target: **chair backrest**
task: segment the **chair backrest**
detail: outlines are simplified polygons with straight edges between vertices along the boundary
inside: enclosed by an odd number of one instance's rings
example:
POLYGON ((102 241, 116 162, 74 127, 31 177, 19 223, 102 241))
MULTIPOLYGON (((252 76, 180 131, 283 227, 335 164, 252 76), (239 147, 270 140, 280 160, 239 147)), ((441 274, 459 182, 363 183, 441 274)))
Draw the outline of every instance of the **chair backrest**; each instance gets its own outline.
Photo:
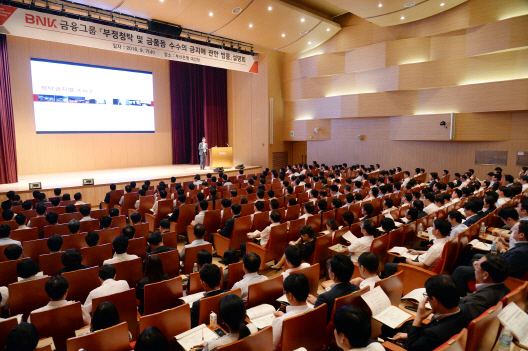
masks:
MULTIPOLYGON (((283 255, 285 250, 288 245, 288 234, 287 223, 284 223, 271 227, 270 234, 268 242, 266 246, 267 251, 267 260, 280 260, 283 255)), ((260 269, 264 269, 266 262, 262 262, 260 269)))
POLYGON ((117 228, 107 228, 109 229, 96 230, 95 232, 99 234, 99 240, 98 245, 111 244, 112 244, 114 239, 121 235, 121 231, 117 228))
POLYGON ((180 305, 181 301, 179 298, 183 296, 183 288, 182 277, 178 277, 156 283, 154 283, 145 285, 144 290, 144 315, 156 313, 168 309, 173 308, 180 305))
POLYGON ((310 294, 316 296, 317 294, 318 289, 319 285, 319 279, 320 267, 319 263, 315 263, 315 264, 308 267, 291 271, 290 274, 296 273, 300 273, 305 275, 309 282, 310 290, 310 294))
POLYGON ((154 198, 153 194, 148 196, 140 196, 139 199, 139 204, 138 211, 141 215, 142 216, 142 220, 144 220, 144 216, 153 206, 154 202, 154 198))
POLYGON ((466 350, 467 340, 468 333, 466 328, 464 328, 460 333, 454 336, 447 341, 443 344, 435 349, 434 351, 464 351, 466 350))
POLYGON ((68 224, 58 224, 54 225, 48 225, 44 226, 43 231, 43 236, 44 238, 48 238, 56 234, 63 235, 69 235, 70 233, 69 229, 68 228, 68 224))
POLYGON ((121 215, 112 218, 111 227, 114 228, 119 228, 119 229, 121 233, 122 229, 126 226, 126 217, 125 215, 121 215))
POLYGON ((88 246, 85 239, 88 234, 89 233, 80 233, 82 234, 78 234, 66 235, 62 236, 63 240, 62 251, 64 251, 71 248, 76 249, 80 251, 83 248, 88 246))
POLYGON ((352 293, 338 298, 335 300, 331 318, 332 322, 335 313, 338 309, 342 307, 347 305, 351 305, 362 308, 366 311, 369 311, 369 308, 365 302, 361 297, 361 296, 370 291, 370 285, 368 285, 363 288, 352 293))
POLYGON ((136 259, 114 263, 112 264, 116 269, 116 280, 126 280, 131 287, 135 287, 139 281, 143 278, 142 267, 142 262, 140 258, 136 258, 136 259))
POLYGON ((39 256, 39 266, 44 275, 56 276, 60 269, 64 267, 61 260, 62 252, 45 254, 39 256))
POLYGON ((136 224, 132 226, 135 228, 135 233, 134 237, 137 238, 141 237, 145 238, 145 242, 147 241, 149 234, 149 227, 148 223, 139 223, 141 224, 136 224))
POLYGON ((387 250, 389 250, 394 247, 397 246, 402 246, 403 244, 403 238, 404 228, 400 227, 389 232, 388 237, 388 243, 387 250))
POLYGON ((137 238, 135 239, 130 239, 128 243, 128 247, 126 253, 132 255, 136 255, 142 259, 143 260, 145 259, 146 255, 146 250, 147 246, 145 242, 144 238, 137 238))
MULTIPOLYGON (((203 224, 204 225, 206 229, 206 233, 213 233, 217 232, 218 229, 220 229, 221 219, 221 210, 212 210, 212 204, 210 203, 209 207, 209 211, 205 212, 203 224)), ((209 235, 205 235, 207 240, 209 235)))
POLYGON ((50 300, 44 289, 45 284, 51 277, 44 277, 38 279, 10 284, 8 286, 10 301, 9 300, 10 308, 10 313, 13 315, 23 314, 23 319, 26 320, 30 313, 36 309, 45 306, 50 300))
POLYGON ((390 300, 392 305, 397 306, 400 304, 403 290, 403 282, 404 272, 400 271, 387 278, 380 280, 375 283, 375 287, 381 287, 390 300))
POLYGON ((184 266, 182 271, 181 274, 188 274, 192 272, 193 270, 194 265, 197 261, 197 254, 202 250, 206 250, 211 253, 212 253, 212 245, 213 244, 209 243, 208 244, 204 244, 196 246, 190 247, 185 248, 185 251, 184 266))
POLYGON ((12 231, 11 230, 10 237, 11 239, 16 240, 21 242, 40 239, 39 238, 39 233, 37 228, 31 228, 27 229, 19 229, 12 231))
POLYGON ((69 223, 72 219, 78 220, 82 219, 82 217, 81 213, 77 212, 72 212, 74 213, 68 213, 60 214, 59 216, 58 223, 61 224, 65 224, 69 223))
POLYGON ((441 268, 440 274, 451 274, 455 267, 458 251, 460 238, 458 236, 446 242, 442 254, 442 259, 444 260, 442 270, 441 268))
POLYGON ((8 286, 9 284, 17 282, 18 277, 17 270, 17 266, 21 259, 16 260, 1 262, 0 263, 0 286, 8 286))
POLYGON ((311 226, 316 234, 321 231, 321 216, 320 214, 317 214, 307 217, 306 221, 306 225, 311 226))
POLYGON ((416 236, 416 230, 417 226, 415 222, 414 222, 406 225, 405 224, 404 231, 404 235, 403 242, 404 244, 412 242, 416 236))
POLYGON ((196 213, 196 208, 194 204, 184 205, 179 207, 178 223, 171 223, 171 231, 175 231, 179 234, 182 234, 186 232, 186 228, 191 222, 194 218, 196 213))
POLYGON ((255 213, 253 217, 253 222, 251 230, 253 231, 260 230, 258 231, 263 231, 269 224, 270 220, 269 219, 269 211, 263 211, 265 212, 255 213))
POLYGON ((68 299, 74 301, 79 301, 84 302, 91 291, 101 285, 98 275, 99 268, 98 266, 85 269, 79 270, 71 272, 66 272, 61 275, 68 280, 69 284, 68 293, 68 299))
POLYGON ((75 337, 75 331, 83 327, 83 321, 81 303, 76 301, 75 303, 52 309, 46 311, 31 313, 31 322, 36 328, 38 332, 39 338, 52 337, 57 351, 66 351, 66 341, 68 338, 75 337))
POLYGON ((279 275, 273 278, 256 283, 248 285, 248 295, 247 304, 248 308, 260 305, 265 303, 272 304, 279 298, 283 295, 283 275, 279 275))
POLYGON ((189 295, 199 292, 203 291, 204 290, 201 284, 201 280, 199 276, 199 272, 197 272, 189 274, 189 277, 187 285, 186 294, 189 295))
POLYGON ((9 333, 12 329, 18 325, 18 323, 17 318, 13 317, 14 318, 5 319, 0 321, 0 350, 3 351, 5 350, 5 345, 7 337, 9 333))
POLYGON ((230 290, 236 282, 240 281, 243 277, 245 273, 244 274, 243 267, 243 262, 241 261, 239 262, 233 263, 228 265, 227 270, 228 268, 228 275, 227 284, 225 287, 226 290, 230 290))
POLYGON ((109 215, 109 210, 106 208, 102 208, 104 209, 92 209, 90 213, 90 217, 99 221, 100 219, 101 218, 106 215, 109 215))
POLYGON ((306 219, 304 218, 294 220, 290 221, 289 229, 288 234, 288 242, 293 241, 295 241, 299 239, 301 235, 300 234, 300 230, 306 223, 306 219))
POLYGON ((123 206, 121 208, 120 214, 123 215, 127 215, 129 209, 133 209, 136 201, 138 200, 138 192, 131 192, 129 193, 125 193, 124 196, 123 206))
POLYGON ((248 242, 250 240, 247 236, 251 229, 251 219, 250 215, 245 217, 239 217, 234 219, 234 224, 230 239, 231 241, 229 245, 230 248, 239 248, 240 244, 248 242))
POLYGON ((315 238, 315 247, 311 264, 313 265, 319 262, 320 268, 320 277, 326 269, 326 261, 329 257, 328 251, 328 247, 330 247, 332 242, 331 235, 326 235, 315 238))
POLYGON ((496 306, 492 307, 470 322, 468 328, 468 337, 466 350, 471 351, 489 351, 493 349, 498 336, 499 329, 501 325, 499 320, 498 315, 502 309, 502 302, 500 301, 496 306))
POLYGON ((128 290, 121 292, 105 296, 94 298, 92 302, 92 316, 100 304, 104 302, 112 302, 116 307, 119 313, 120 322, 127 322, 129 331, 132 335, 134 341, 136 337, 137 327, 137 310, 135 288, 133 288, 128 290))
POLYGON ((296 220, 299 218, 300 212, 300 206, 298 203, 297 205, 291 206, 287 209, 286 216, 286 221, 291 221, 296 220))
POLYGON ((121 198, 124 194, 124 190, 122 189, 118 189, 110 191, 110 197, 108 205, 108 209, 112 208, 117 205, 118 205, 121 198))
POLYGON ((83 258, 82 264, 90 266, 101 266, 105 260, 112 258, 112 244, 106 244, 104 245, 98 245, 93 247, 89 247, 81 248, 80 252, 83 258))
POLYGON ((239 340, 227 345, 219 347, 215 350, 220 351, 269 351, 273 350, 273 331, 270 325, 254 334, 251 335, 241 340, 239 340))
MULTIPOLYGON (((48 254, 51 252, 47 246, 47 239, 37 239, 39 240, 26 241, 22 243, 23 251, 23 257, 33 259, 39 265, 39 256, 42 254, 48 254)), ((3 254, 3 247, 0 247, 1 254, 3 254)))
POLYGON ((98 219, 90 219, 92 220, 82 221, 81 222, 81 227, 80 232, 83 233, 87 233, 99 230, 100 226, 99 221, 98 219))
POLYGON ((67 340, 67 351, 77 351, 81 349, 89 350, 108 351, 130 351, 130 346, 127 322, 123 322, 115 326, 93 333, 86 334, 78 337, 71 338, 67 340))
POLYGON ((219 303, 221 299, 225 296, 230 295, 234 295, 241 296, 241 289, 239 288, 234 290, 229 291, 222 294, 200 299, 199 302, 199 320, 198 325, 203 324, 209 324, 209 317, 212 311, 218 316, 219 303))
POLYGON ((173 251, 164 252, 156 255, 161 259, 162 263, 163 261, 164 272, 169 275, 170 278, 173 278, 179 276, 179 255, 178 250, 171 250, 173 251))
POLYGON ((303 347, 310 351, 322 350, 326 340, 326 333, 324 331, 327 324, 327 304, 323 304, 308 312, 283 320, 283 327, 281 341, 283 351, 292 351, 297 349, 303 347))
POLYGON ((384 234, 372 240, 370 251, 374 253, 378 256, 380 264, 381 265, 384 261, 385 257, 387 254, 388 240, 389 242, 388 235, 389 234, 384 234))
POLYGON ((503 306, 507 306, 510 302, 516 303, 524 312, 526 305, 526 303, 528 295, 528 282, 525 281, 524 284, 511 291, 508 295, 504 296, 502 300, 503 304, 503 306))
POLYGON ((142 333, 146 328, 153 326, 157 327, 169 341, 175 336, 191 329, 190 314, 190 304, 184 304, 184 305, 166 310, 156 313, 142 316, 139 321, 139 328, 138 335, 142 333))
POLYGON ((425 281, 435 274, 433 272, 416 266, 403 263, 399 263, 397 271, 403 271, 403 296, 415 289, 424 288, 425 281))

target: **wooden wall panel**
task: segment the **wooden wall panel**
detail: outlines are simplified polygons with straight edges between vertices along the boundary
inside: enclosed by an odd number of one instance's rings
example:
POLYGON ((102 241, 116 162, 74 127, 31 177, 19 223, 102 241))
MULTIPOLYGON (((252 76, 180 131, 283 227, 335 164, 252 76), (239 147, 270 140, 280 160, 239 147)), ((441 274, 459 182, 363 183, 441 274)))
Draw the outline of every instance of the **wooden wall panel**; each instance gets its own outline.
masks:
POLYGON ((358 117, 371 117, 375 116, 380 117, 384 116, 405 115, 413 114, 416 109, 418 93, 417 91, 395 91, 393 92, 385 92, 369 94, 361 94, 357 96, 359 97, 358 104, 358 117))
POLYGON ((318 69, 317 75, 320 76, 332 75, 345 73, 345 52, 336 52, 338 53, 325 54, 321 55, 317 55, 318 69))
POLYGON ((446 33, 434 36, 431 37, 430 48, 430 59, 434 61, 435 60, 441 60, 464 57, 465 56, 466 42, 466 30, 453 31, 455 32, 446 33))
POLYGON ((498 112, 490 113, 475 113, 455 114, 455 140, 460 141, 500 141, 511 139, 512 116, 511 112, 498 112))
POLYGON ((451 114, 432 114, 434 115, 402 116, 390 117, 390 140, 394 141, 399 140, 407 140, 440 141, 438 140, 446 141, 450 139, 451 114), (447 128, 439 125, 442 121, 446 122, 447 128))
POLYGON ((471 56, 498 51, 523 47, 528 46, 528 34, 526 28, 526 24, 528 21, 528 15, 487 24, 477 27, 467 29, 466 52, 466 56, 471 56))
POLYGON ((386 43, 379 43, 377 44, 370 45, 347 51, 345 55, 345 72, 350 73, 358 71, 367 70, 385 67, 386 63, 386 43))
POLYGON ((522 111, 520 112, 512 112, 511 127, 511 136, 509 140, 519 142, 525 142, 527 139, 527 131, 528 115, 528 111, 522 111))
POLYGON ((285 102, 286 101, 290 101, 301 100, 302 98, 302 80, 300 79, 295 79, 282 84, 282 96, 285 102))
POLYGON ((170 164, 172 160, 169 84, 169 62, 165 60, 59 43, 8 36, 8 44, 17 148, 18 171, 20 175, 43 173, 77 171, 96 169, 105 169, 170 164), (119 134, 36 134, 35 128, 31 82, 30 58, 39 58, 113 67, 149 71, 153 72, 155 107, 155 133, 119 134))
POLYGON ((331 120, 317 119, 319 120, 293 120, 284 122, 283 132, 284 140, 287 141, 330 140, 331 136, 331 120), (313 131, 316 127, 318 130, 317 134, 313 131), (294 132, 294 136, 289 135, 292 130, 294 132))
POLYGON ((302 90, 301 99, 308 99, 319 98, 327 96, 332 93, 332 76, 322 76, 324 77, 305 78, 301 79, 302 83, 302 90))
POLYGON ((387 42, 386 61, 386 66, 398 65, 402 65, 410 63, 429 61, 430 59, 430 37, 418 37, 387 42))

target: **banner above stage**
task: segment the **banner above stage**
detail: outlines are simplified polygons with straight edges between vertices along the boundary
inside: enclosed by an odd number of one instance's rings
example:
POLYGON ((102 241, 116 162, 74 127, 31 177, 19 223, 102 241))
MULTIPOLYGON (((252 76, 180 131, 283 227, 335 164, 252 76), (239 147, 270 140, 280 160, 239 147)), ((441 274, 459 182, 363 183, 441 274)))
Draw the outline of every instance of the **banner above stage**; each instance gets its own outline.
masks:
POLYGON ((243 54, 188 42, 105 25, 19 8, 4 5, 0 5, 0 33, 17 36, 102 49, 164 59, 191 63, 246 72, 258 73, 258 63, 252 55, 243 54))

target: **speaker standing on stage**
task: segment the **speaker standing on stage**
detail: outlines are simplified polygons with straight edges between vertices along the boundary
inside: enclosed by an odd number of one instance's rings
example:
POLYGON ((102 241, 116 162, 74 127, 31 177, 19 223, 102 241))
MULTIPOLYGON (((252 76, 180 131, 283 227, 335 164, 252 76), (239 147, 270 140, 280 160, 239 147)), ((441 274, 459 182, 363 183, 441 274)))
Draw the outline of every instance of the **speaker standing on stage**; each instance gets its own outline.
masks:
POLYGON ((199 145, 200 165, 200 169, 205 169, 205 165, 207 156, 207 152, 208 146, 206 142, 206 138, 204 137, 203 136, 202 141, 199 145))

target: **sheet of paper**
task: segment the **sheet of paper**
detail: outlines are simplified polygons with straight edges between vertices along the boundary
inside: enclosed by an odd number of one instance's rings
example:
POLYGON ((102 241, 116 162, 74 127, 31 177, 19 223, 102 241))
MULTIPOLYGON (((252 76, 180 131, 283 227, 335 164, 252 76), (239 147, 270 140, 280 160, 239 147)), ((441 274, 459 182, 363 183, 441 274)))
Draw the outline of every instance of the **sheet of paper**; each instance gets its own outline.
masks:
POLYGON ((257 306, 256 306, 247 310, 246 313, 247 317, 251 320, 267 315, 271 313, 272 314, 276 311, 274 307, 272 305, 266 304, 262 304, 257 306))
POLYGON ((51 345, 51 348, 53 351, 57 349, 56 348, 54 344, 53 338, 51 337, 47 337, 49 338, 40 339, 37 345, 37 349, 48 345, 51 345))
POLYGON ((85 327, 75 331, 75 335, 76 337, 84 335, 90 333, 90 326, 87 326, 85 327))
POLYGON ((337 244, 332 246, 331 246, 328 248, 332 251, 338 252, 342 252, 345 251, 346 248, 347 247, 341 244, 337 244))
POLYGON ((491 250, 491 244, 487 244, 482 242, 477 239, 473 239, 469 244, 473 246, 474 248, 482 250, 489 251, 491 250))
POLYGON ((457 210, 465 216, 465 213, 463 207, 462 207, 459 209, 457 210))
MULTIPOLYGON (((410 292, 406 295, 402 297, 402 300, 406 299, 411 300, 413 300, 419 303, 424 299, 425 299, 424 293, 426 292, 425 288, 417 288, 419 289, 414 289, 414 290, 410 292)), ((426 304, 426 308, 431 309, 429 302, 426 304)))
POLYGON ((394 222, 395 226, 398 228, 404 225, 403 223, 398 222, 394 222))
POLYGON ((366 293, 361 296, 366 303, 372 311, 372 315, 374 316, 380 313, 384 310, 391 306, 390 300, 381 287, 376 287, 376 288, 366 293))
POLYGON ((372 317, 393 329, 395 329, 401 324, 406 321, 410 317, 412 317, 412 315, 392 305, 372 317))
POLYGON ((497 241, 498 237, 496 236, 490 235, 486 235, 485 240, 488 241, 493 242, 497 241))
POLYGON ((502 324, 510 328, 513 334, 522 345, 528 347, 528 314, 521 309, 518 305, 512 302, 507 305, 499 314, 498 317, 502 324))
POLYGON ((209 342, 218 338, 218 335, 212 331, 208 328, 207 328, 205 324, 196 327, 190 330, 180 334, 175 337, 178 343, 187 351, 188 351, 195 346, 201 344, 205 341, 209 342))
POLYGON ((390 213, 390 211, 386 213, 384 213, 384 218, 389 218, 394 220, 394 219, 390 213))
POLYGON ((194 294, 185 296, 179 298, 185 303, 191 304, 194 302, 204 297, 205 293, 206 292, 200 292, 194 294))
POLYGON ((275 318, 274 314, 269 314, 253 319, 250 318, 251 323, 255 325, 258 329, 262 329, 268 327, 266 326, 271 326, 272 322, 275 318))
POLYGON ((351 244, 357 240, 359 239, 353 234, 349 231, 348 231, 341 237, 343 238, 349 242, 351 244))
POLYGON ((389 252, 397 254, 402 256, 406 253, 408 249, 404 247, 399 247, 395 246, 389 250, 389 252))
POLYGON ((409 223, 409 220, 405 217, 403 217, 399 219, 401 221, 405 223, 405 224, 409 223))

